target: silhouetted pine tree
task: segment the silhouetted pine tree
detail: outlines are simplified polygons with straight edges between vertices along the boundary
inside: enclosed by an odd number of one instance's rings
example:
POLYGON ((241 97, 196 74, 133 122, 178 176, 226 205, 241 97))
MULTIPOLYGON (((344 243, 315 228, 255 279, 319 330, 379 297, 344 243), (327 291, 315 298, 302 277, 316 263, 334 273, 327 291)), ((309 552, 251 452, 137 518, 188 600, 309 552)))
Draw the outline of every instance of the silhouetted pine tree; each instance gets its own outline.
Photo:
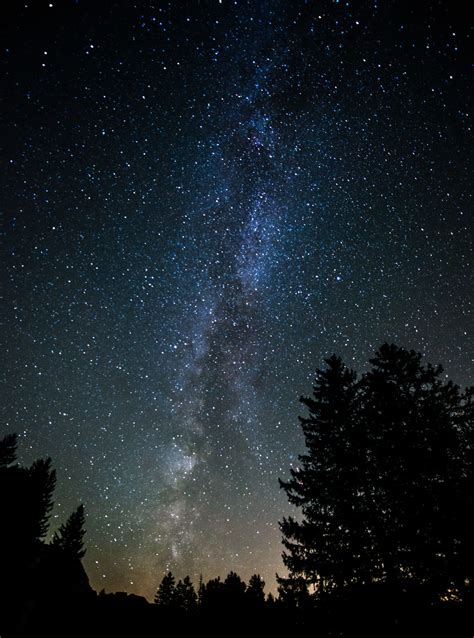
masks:
POLYGON ((289 579, 279 579, 282 596, 291 597, 302 581, 314 585, 316 593, 382 584, 394 591, 416 591, 433 600, 453 590, 459 593, 468 576, 469 566, 461 567, 461 555, 472 565, 465 539, 473 529, 468 522, 472 517, 472 488, 466 479, 472 466, 466 441, 472 434, 472 410, 467 393, 461 394, 458 387, 441 377, 442 368, 422 365, 420 354, 384 344, 371 361, 372 369, 359 379, 336 357, 328 358, 326 370, 318 370, 312 398, 301 398, 310 415, 300 419, 308 452, 299 457, 300 467, 291 470, 291 480, 281 483, 291 503, 302 509, 302 520, 289 517, 281 522, 285 549, 283 559, 290 572, 289 579))
POLYGON ((30 532, 36 540, 42 539, 46 535, 48 530, 50 513, 53 506, 52 498, 56 482, 56 473, 52 466, 51 458, 36 460, 29 469, 25 470, 27 474, 26 489, 28 506, 24 503, 27 508, 27 517, 29 521, 30 532))
POLYGON ((170 570, 163 578, 159 586, 154 598, 154 603, 163 608, 171 608, 175 606, 176 602, 176 595, 175 578, 170 570))
POLYGON ((84 526, 84 507, 82 503, 70 516, 65 523, 61 525, 59 529, 54 535, 52 541, 52 546, 59 548, 70 556, 82 559, 85 554, 83 546, 83 538, 85 533, 84 526))
POLYGON ((203 611, 210 611, 223 608, 222 607, 225 603, 226 596, 225 595, 225 585, 218 576, 217 578, 211 579, 201 587, 200 605, 203 611))
POLYGON ((2 603, 2 611, 0 615, 0 632, 8 634, 8 626, 15 623, 31 593, 28 588, 31 584, 33 571, 43 550, 42 540, 47 532, 50 512, 53 504, 52 497, 55 484, 55 473, 51 466, 51 459, 35 461, 29 469, 16 465, 16 435, 9 435, 0 441, 0 514, 1 518, 0 531, 0 599, 2 603))
POLYGON ((263 607, 265 600, 265 595, 264 591, 265 583, 262 578, 257 574, 253 574, 250 579, 245 593, 247 601, 251 604, 251 606, 256 608, 263 607))
POLYGON ((52 499, 56 478, 55 472, 51 466, 51 459, 43 459, 35 461, 30 468, 24 468, 14 464, 16 449, 16 435, 9 435, 0 442, 0 509, 4 523, 0 528, 0 552, 4 552, 4 558, 6 562, 18 560, 17 569, 21 569, 21 564, 29 562, 37 549, 38 544, 48 531, 48 522, 53 503, 52 499))
POLYGON ((189 576, 187 576, 182 580, 178 580, 175 590, 176 607, 186 613, 194 612, 197 607, 197 595, 189 576))
POLYGON ((372 548, 378 569, 372 572, 397 589, 416 588, 435 598, 455 586, 454 566, 460 542, 459 513, 466 505, 463 481, 464 450, 459 427, 463 412, 463 397, 457 386, 441 377, 443 371, 441 366, 422 365, 420 353, 384 344, 370 361, 372 368, 360 381, 362 398, 359 417, 366 437, 363 451, 368 462, 364 464, 366 515, 367 527, 372 530, 372 548))
POLYGON ((202 606, 203 596, 205 586, 203 582, 203 577, 201 572, 199 579, 199 583, 198 587, 197 598, 198 606, 200 607, 202 606))
POLYGON ((359 576, 357 562, 361 552, 357 549, 365 534, 362 520, 358 513, 358 469, 356 462, 358 444, 354 421, 354 406, 357 390, 355 373, 345 367, 340 358, 334 356, 326 360, 327 369, 318 371, 313 389, 313 397, 301 397, 300 401, 309 409, 309 416, 300 418, 308 453, 299 457, 300 467, 290 470, 291 478, 289 482, 280 481, 288 496, 290 503, 302 509, 304 520, 300 521, 291 516, 283 520, 281 524, 285 549, 283 560, 295 582, 285 584, 285 579, 279 579, 280 595, 287 599, 298 599, 302 590, 302 579, 322 591, 327 588, 333 588, 359 576))

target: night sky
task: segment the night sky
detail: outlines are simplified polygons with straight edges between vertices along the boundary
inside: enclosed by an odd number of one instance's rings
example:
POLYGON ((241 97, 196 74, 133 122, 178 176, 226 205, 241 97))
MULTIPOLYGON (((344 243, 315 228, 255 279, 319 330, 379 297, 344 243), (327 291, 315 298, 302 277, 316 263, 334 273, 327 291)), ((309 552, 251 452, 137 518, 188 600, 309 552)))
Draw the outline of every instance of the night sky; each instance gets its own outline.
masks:
POLYGON ((472 329, 472 72, 469 21, 457 2, 204 0, 163 2, 57 0, 30 2, 2 3, 0 115, 2 246, 2 434, 18 432, 21 463, 50 455, 58 474, 51 528, 55 529, 81 501, 86 505, 86 568, 95 589, 126 590, 151 598, 166 569, 196 581, 236 571, 245 579, 258 571, 272 589, 276 570, 284 574, 278 520, 291 511, 277 478, 286 478, 303 449, 298 395, 310 393, 315 371, 333 351, 360 371, 384 339, 422 352, 431 363, 443 362, 447 375, 462 386, 472 383, 474 368, 472 329))

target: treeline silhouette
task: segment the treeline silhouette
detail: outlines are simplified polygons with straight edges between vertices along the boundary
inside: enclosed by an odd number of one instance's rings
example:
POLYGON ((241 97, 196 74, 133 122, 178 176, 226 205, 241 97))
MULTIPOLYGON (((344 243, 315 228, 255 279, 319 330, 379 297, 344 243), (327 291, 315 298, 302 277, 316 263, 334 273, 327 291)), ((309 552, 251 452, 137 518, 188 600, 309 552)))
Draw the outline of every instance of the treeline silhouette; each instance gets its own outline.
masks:
POLYGON ((83 556, 84 510, 82 504, 54 534, 50 543, 43 542, 49 528, 49 519, 53 504, 53 493, 56 481, 56 475, 49 458, 35 461, 29 468, 19 466, 16 462, 17 438, 15 434, 9 434, 0 441, 0 636, 23 636, 38 635, 40 630, 53 629, 53 618, 70 613, 94 595, 81 562, 83 556))
POLYGON ((370 361, 371 369, 359 376, 335 356, 326 360, 326 368, 317 371, 311 397, 300 397, 308 413, 300 419, 307 451, 299 457, 299 467, 290 469, 290 478, 279 482, 298 513, 280 521, 287 575, 278 577, 278 595, 265 594, 265 583, 257 573, 246 583, 232 570, 226 577, 193 584, 189 576, 176 580, 171 571, 163 575, 152 603, 134 594, 94 592, 83 567, 85 520, 83 504, 78 507, 46 543, 56 477, 50 459, 36 461, 29 469, 16 464, 17 439, 13 433, 0 440, 0 630, 1 638, 35 636, 152 636, 168 631, 261 632, 268 634, 296 631, 322 636, 472 636, 474 632, 474 462, 473 387, 463 391, 444 376, 441 366, 422 365, 420 354, 384 343, 370 361))

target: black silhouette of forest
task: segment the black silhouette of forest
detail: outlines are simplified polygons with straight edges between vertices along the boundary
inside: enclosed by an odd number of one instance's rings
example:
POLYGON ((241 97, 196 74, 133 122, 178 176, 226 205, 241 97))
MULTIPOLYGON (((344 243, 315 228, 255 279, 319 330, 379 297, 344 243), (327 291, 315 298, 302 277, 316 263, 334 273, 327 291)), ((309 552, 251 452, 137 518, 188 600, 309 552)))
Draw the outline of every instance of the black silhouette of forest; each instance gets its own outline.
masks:
POLYGON ((56 476, 50 459, 36 461, 28 468, 16 463, 17 439, 13 433, 0 440, 0 602, 0 636, 150 636, 183 631, 237 632, 275 634, 292 632, 317 636, 472 636, 474 631, 473 472, 474 464, 473 387, 463 391, 445 376, 441 367, 423 364, 419 353, 384 343, 369 362, 368 371, 358 375, 333 355, 317 373, 311 395, 300 398, 305 414, 299 418, 307 447, 298 464, 280 481, 294 512, 280 522, 286 574, 278 577, 278 595, 266 594, 263 579, 256 573, 246 584, 236 573, 193 584, 189 577, 177 580, 172 573, 157 575, 157 588, 153 603, 133 594, 94 592, 83 567, 85 518, 82 504, 52 536, 48 536, 56 476))

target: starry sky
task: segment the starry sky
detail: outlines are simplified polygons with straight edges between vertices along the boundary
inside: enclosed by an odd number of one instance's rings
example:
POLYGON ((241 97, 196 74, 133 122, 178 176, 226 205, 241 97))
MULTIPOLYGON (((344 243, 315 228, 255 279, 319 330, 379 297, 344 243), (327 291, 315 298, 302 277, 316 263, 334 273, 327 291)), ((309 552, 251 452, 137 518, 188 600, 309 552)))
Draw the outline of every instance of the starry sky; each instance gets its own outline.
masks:
POLYGON ((58 474, 52 530, 82 501, 87 509, 85 565, 94 588, 138 593, 151 598, 165 570, 197 580, 236 571, 245 578, 258 571, 272 590, 276 571, 283 572, 278 521, 291 510, 278 485, 304 448, 297 418, 302 412, 297 397, 309 393, 316 368, 334 351, 359 371, 384 339, 420 351, 433 363, 443 362, 447 375, 462 386, 472 383, 474 367, 472 328, 472 66, 469 22, 459 2, 236 0, 153 1, 19 0, 2 3, 0 34, 2 273, 2 377, 0 434, 18 432, 20 462, 51 455, 58 474))

